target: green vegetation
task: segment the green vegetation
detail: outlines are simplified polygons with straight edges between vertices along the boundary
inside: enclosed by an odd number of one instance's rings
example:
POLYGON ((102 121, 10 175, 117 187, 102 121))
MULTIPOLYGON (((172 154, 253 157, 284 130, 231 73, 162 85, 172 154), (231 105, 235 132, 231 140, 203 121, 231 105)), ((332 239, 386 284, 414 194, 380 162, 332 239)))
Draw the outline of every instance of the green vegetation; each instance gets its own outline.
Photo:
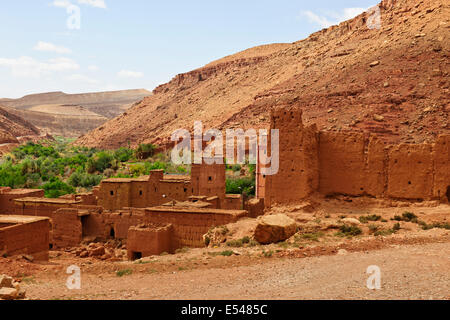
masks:
POLYGON ((428 230, 436 228, 440 228, 448 230, 450 230, 450 223, 436 223, 428 224, 422 221, 421 221, 419 222, 418 222, 421 226, 423 230, 428 230))
POLYGON ((385 230, 378 230, 374 232, 374 235, 377 236, 387 236, 391 235, 395 233, 401 229, 400 223, 396 223, 393 227, 393 228, 385 230))
POLYGON ((226 243, 228 247, 242 247, 246 244, 250 244, 251 240, 247 235, 246 237, 245 237, 241 239, 235 240, 231 240, 226 243))
POLYGON ((408 212, 406 212, 401 215, 403 216, 397 216, 397 215, 392 219, 396 221, 400 221, 409 222, 418 223, 418 218, 414 213, 408 212))
POLYGON ((381 216, 377 215, 369 215, 367 216, 361 216, 359 217, 359 221, 362 223, 368 223, 370 221, 379 221, 383 218, 381 216))
POLYGON ((250 196, 254 196, 255 194, 255 179, 252 177, 245 177, 241 178, 230 178, 226 180, 226 193, 229 194, 242 194, 244 193, 250 196))
POLYGON ((116 275, 119 277, 122 277, 126 275, 130 275, 132 274, 132 270, 130 269, 122 269, 124 270, 120 270, 116 271, 116 275))
POLYGON ((354 226, 342 225, 340 228, 340 232, 336 233, 336 236, 349 237, 356 236, 362 234, 362 230, 358 227, 354 226))
POLYGON ((301 238, 307 240, 309 240, 317 242, 319 241, 319 238, 324 236, 324 233, 322 232, 317 232, 313 233, 306 233, 301 235, 301 238))
POLYGON ((93 187, 99 185, 103 179, 114 177, 121 178, 131 178, 149 174, 151 170, 160 169, 167 173, 182 174, 189 172, 190 168, 186 166, 174 166, 170 161, 169 154, 164 153, 154 154, 158 147, 154 145, 141 145, 135 150, 123 147, 112 151, 98 150, 93 148, 79 147, 71 145, 72 140, 57 137, 55 141, 43 141, 39 144, 30 142, 18 147, 8 154, 3 156, 0 161, 0 186, 10 187, 14 189, 21 188, 44 189, 46 198, 56 198, 68 194, 88 191, 93 187))

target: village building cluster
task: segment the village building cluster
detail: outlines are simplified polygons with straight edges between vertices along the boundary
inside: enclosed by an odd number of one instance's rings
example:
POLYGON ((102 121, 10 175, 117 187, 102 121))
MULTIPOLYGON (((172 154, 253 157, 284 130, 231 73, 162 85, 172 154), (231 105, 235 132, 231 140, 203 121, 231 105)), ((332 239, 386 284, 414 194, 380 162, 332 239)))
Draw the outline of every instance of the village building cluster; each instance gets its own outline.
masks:
POLYGON ((279 204, 291 204, 316 194, 327 196, 340 194, 357 197, 362 196, 420 201, 433 199, 448 203, 450 198, 450 136, 439 136, 433 144, 416 144, 386 145, 374 135, 367 135, 357 132, 321 132, 314 126, 304 127, 301 108, 295 105, 273 108, 271 116, 271 129, 280 129, 279 173, 272 176, 261 175, 261 166, 257 167, 256 198, 248 200, 244 195, 226 195, 225 164, 193 164, 190 175, 167 175, 161 170, 151 171, 150 175, 132 179, 115 178, 105 180, 90 193, 64 196, 57 199, 46 199, 42 190, 0 188, 0 252, 7 255, 24 254, 32 255, 37 259, 48 259, 48 249, 53 248, 78 247, 83 240, 100 241, 118 239, 126 241, 129 259, 133 260, 166 252, 170 253, 182 247, 201 247, 205 245, 204 236, 211 228, 235 222, 244 217, 255 218, 264 214, 264 209, 279 204))

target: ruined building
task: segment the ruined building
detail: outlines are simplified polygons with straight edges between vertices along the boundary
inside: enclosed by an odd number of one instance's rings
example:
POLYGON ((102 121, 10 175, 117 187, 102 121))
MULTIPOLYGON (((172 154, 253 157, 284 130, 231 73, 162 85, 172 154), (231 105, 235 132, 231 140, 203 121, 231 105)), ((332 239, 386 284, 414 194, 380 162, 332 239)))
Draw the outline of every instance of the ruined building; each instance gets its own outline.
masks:
POLYGON ((374 135, 368 135, 358 132, 336 132, 318 131, 315 125, 307 127, 303 125, 301 108, 297 106, 287 106, 273 109, 271 115, 271 129, 279 129, 280 145, 279 150, 280 168, 278 174, 271 176, 264 176, 257 169, 257 197, 263 198, 266 206, 296 202, 316 193, 328 196, 333 195, 364 196, 418 201, 427 200, 439 200, 443 202, 450 202, 450 135, 439 136, 434 143, 414 144, 386 145, 374 135))

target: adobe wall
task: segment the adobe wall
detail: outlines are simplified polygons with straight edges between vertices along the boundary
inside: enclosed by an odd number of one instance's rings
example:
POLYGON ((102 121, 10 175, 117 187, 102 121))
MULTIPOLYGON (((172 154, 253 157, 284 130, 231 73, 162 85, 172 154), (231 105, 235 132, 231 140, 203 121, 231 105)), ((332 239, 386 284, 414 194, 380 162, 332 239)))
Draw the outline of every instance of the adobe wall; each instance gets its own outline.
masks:
POLYGON ((57 199, 35 198, 22 198, 14 200, 15 204, 15 214, 18 215, 33 216, 48 217, 52 220, 54 214, 58 209, 75 207, 76 205, 81 204, 81 201, 71 200, 57 199))
POLYGON ((13 200, 26 197, 44 197, 44 190, 24 189, 12 189, 8 187, 0 187, 0 214, 6 214, 15 215, 15 204, 13 200))
POLYGON ((55 212, 53 219, 53 233, 52 240, 53 248, 59 248, 74 247, 79 245, 82 240, 82 236, 83 232, 82 228, 81 217, 79 217, 79 210, 74 208, 70 209, 60 209, 55 212))
POLYGON ((382 196, 385 189, 385 167, 386 155, 384 149, 384 145, 374 137, 367 139, 365 135, 361 133, 350 133, 320 132, 319 137, 319 192, 323 194, 344 194, 358 196, 366 194, 374 196, 382 196))
POLYGON ((264 185, 264 197, 258 190, 258 195, 265 199, 266 206, 270 206, 273 203, 286 203, 298 200, 308 196, 317 189, 318 183, 318 141, 316 126, 304 127, 302 121, 302 112, 300 108, 295 107, 282 107, 274 108, 271 113, 271 129, 279 129, 279 172, 275 175, 263 176, 259 170, 258 185, 264 185))
POLYGON ((209 165, 205 163, 201 164, 193 164, 191 168, 191 174, 192 194, 198 196, 218 196, 222 202, 225 197, 226 183, 226 178, 225 174, 226 170, 225 164, 213 164, 209 165))
POLYGON ((94 193, 98 196, 98 205, 103 207, 106 210, 112 211, 130 207, 139 208, 149 207, 162 204, 168 201, 168 199, 174 199, 180 201, 186 201, 192 194, 192 189, 190 181, 182 179, 166 179, 162 170, 153 170, 148 178, 144 177, 135 179, 109 179, 102 181, 100 187, 96 189, 94 193))
POLYGON ((138 226, 129 228, 127 238, 127 251, 129 260, 135 260, 139 258, 155 255, 159 255, 164 252, 169 253, 173 253, 174 249, 172 245, 173 232, 173 226, 169 224, 164 226, 154 227, 156 226, 138 226))
POLYGON ((239 210, 232 211, 228 210, 212 209, 192 209, 176 208, 157 207, 153 208, 147 208, 145 214, 145 223, 160 224, 172 224, 174 229, 174 237, 173 242, 174 248, 191 247, 204 247, 203 235, 207 233, 210 228, 235 222, 239 219, 247 215, 247 211, 239 210))
POLYGON ((253 198, 255 199, 250 199, 246 204, 245 208, 248 212, 248 217, 255 218, 256 218, 264 214, 265 205, 264 204, 264 199, 253 198))
POLYGON ((242 195, 234 194, 227 194, 223 200, 220 208, 226 210, 242 210, 243 208, 243 199, 242 195))
POLYGON ((449 165, 450 161, 450 135, 445 136, 440 136, 436 141, 433 147, 434 169, 433 197, 441 200, 450 202, 450 169, 449 165))
POLYGON ((433 194, 433 162, 432 145, 428 144, 416 145, 401 144, 392 148, 389 152, 388 177, 388 184, 387 195, 392 198, 413 199, 431 199, 433 194))
POLYGON ((266 206, 291 203, 307 198, 312 192, 318 192, 324 195, 340 194, 354 196, 366 195, 381 198, 389 198, 411 200, 425 200, 438 199, 443 202, 448 202, 450 197, 450 135, 439 136, 433 144, 414 144, 386 145, 374 135, 367 135, 357 132, 318 132, 315 127, 305 128, 301 120, 301 109, 297 106, 273 109, 271 119, 271 128, 280 129, 280 167, 277 175, 264 177, 261 173, 261 165, 257 169, 257 198, 264 198, 266 206))
POLYGON ((4 217, 5 218, 9 219, 13 218, 19 222, 13 223, 8 226, 0 228, 0 252, 4 251, 9 256, 21 254, 31 254, 36 261, 44 261, 48 260, 49 240, 49 232, 50 224, 48 219, 44 218, 25 217, 7 216, 0 216, 0 224, 4 217), (28 220, 26 223, 23 219, 28 220))

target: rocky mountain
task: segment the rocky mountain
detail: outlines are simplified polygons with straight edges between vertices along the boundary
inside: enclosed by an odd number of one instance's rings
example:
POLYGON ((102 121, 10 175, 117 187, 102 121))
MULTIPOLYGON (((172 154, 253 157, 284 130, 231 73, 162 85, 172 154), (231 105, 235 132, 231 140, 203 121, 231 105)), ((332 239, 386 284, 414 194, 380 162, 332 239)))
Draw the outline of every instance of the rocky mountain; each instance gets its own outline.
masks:
POLYGON ((427 142, 442 133, 449 133, 449 56, 450 4, 442 0, 384 0, 378 6, 381 15, 380 28, 369 28, 368 23, 374 14, 366 12, 350 20, 312 34, 306 39, 290 44, 276 44, 253 48, 211 63, 202 68, 178 75, 168 83, 160 86, 154 90, 153 94, 120 115, 78 139, 77 143, 85 146, 114 148, 127 145, 128 141, 133 145, 145 142, 166 144, 172 132, 180 128, 192 130, 194 121, 201 120, 206 128, 267 128, 270 108, 278 104, 300 103, 303 107, 304 120, 305 124, 316 123, 321 130, 342 131, 352 130, 376 133, 387 142, 427 142))
POLYGON ((17 138, 27 136, 40 136, 40 131, 36 127, 27 121, 22 118, 11 113, 0 107, 0 145, 3 144, 16 143, 18 142, 17 138))
POLYGON ((56 135, 70 137, 77 137, 101 125, 107 121, 119 115, 136 103, 152 93, 142 88, 141 90, 129 90, 91 93, 77 94, 66 94, 62 92, 56 92, 28 95, 18 99, 0 99, 0 105, 3 105, 10 113, 25 119, 43 131, 52 135, 56 135))

